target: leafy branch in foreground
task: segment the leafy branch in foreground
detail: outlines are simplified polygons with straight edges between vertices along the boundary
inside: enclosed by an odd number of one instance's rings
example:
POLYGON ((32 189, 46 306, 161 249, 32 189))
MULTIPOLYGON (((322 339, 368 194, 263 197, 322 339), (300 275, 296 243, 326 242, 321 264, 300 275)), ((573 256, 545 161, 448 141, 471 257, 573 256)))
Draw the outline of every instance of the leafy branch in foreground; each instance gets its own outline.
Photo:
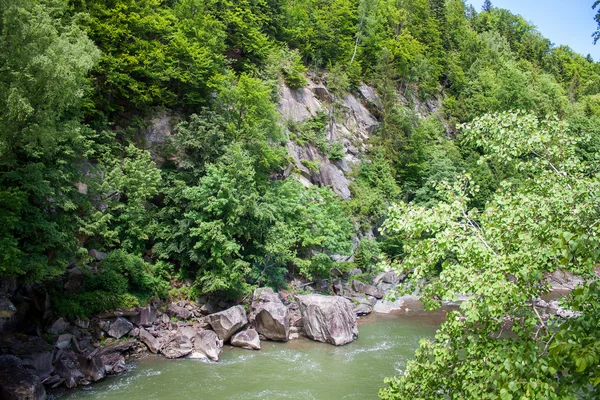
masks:
POLYGON ((459 293, 469 295, 458 311, 450 313, 433 340, 424 340, 402 376, 388 380, 390 386, 379 393, 383 399, 497 398, 506 399, 564 399, 598 395, 599 373, 598 369, 600 334, 594 328, 598 320, 598 289, 592 272, 599 259, 600 176, 587 173, 587 166, 576 158, 575 146, 581 138, 573 136, 566 125, 555 119, 540 121, 535 117, 514 112, 483 116, 463 128, 464 139, 477 145, 487 159, 511 165, 522 172, 520 180, 505 181, 483 211, 467 208, 468 201, 477 188, 470 185, 470 178, 466 175, 452 186, 440 185, 445 200, 430 208, 412 205, 394 205, 384 226, 385 232, 402 235, 406 256, 401 264, 404 269, 414 269, 413 280, 427 282, 421 292, 428 307, 439 307, 441 300, 454 300, 459 293), (532 302, 549 291, 543 274, 560 269, 590 278, 585 285, 574 292, 571 303, 580 315, 566 322, 557 317, 543 318, 532 302))

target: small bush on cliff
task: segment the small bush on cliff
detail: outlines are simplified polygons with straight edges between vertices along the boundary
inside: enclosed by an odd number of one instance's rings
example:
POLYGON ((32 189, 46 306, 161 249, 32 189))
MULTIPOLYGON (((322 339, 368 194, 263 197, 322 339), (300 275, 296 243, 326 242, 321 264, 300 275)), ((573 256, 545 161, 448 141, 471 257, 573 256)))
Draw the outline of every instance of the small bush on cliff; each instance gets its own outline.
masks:
POLYGON ((169 295, 169 269, 163 261, 153 265, 146 262, 138 256, 119 249, 109 253, 96 274, 86 271, 81 291, 66 295, 56 287, 50 292, 55 311, 70 318, 81 317, 88 317, 116 307, 133 307, 144 303, 154 296, 165 298, 169 295))

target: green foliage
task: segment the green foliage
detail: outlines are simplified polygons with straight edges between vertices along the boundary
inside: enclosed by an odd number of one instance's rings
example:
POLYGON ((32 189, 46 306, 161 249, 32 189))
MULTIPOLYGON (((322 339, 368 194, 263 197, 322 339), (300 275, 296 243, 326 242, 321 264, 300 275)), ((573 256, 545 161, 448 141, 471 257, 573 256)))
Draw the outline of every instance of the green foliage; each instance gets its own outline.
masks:
POLYGON ((189 105, 202 103, 207 92, 206 84, 210 78, 219 72, 223 62, 222 54, 225 48, 225 25, 214 16, 216 4, 210 1, 186 0, 178 2, 172 7, 167 6, 160 0, 119 0, 107 2, 77 0, 72 2, 76 11, 87 13, 79 21, 102 52, 102 57, 94 72, 97 91, 94 101, 102 111, 110 115, 123 111, 132 106, 142 110, 155 106, 189 105))
POLYGON ((463 128, 465 140, 477 144, 483 152, 483 159, 511 165, 523 175, 519 182, 504 181, 484 210, 468 209, 469 199, 476 190, 466 177, 442 188, 444 200, 432 207, 398 204, 391 209, 383 231, 400 234, 404 242, 405 257, 402 262, 403 269, 413 269, 414 282, 427 281, 422 290, 423 299, 429 307, 438 307, 441 300, 453 300, 457 294, 470 294, 457 312, 450 313, 433 340, 424 340, 403 375, 389 381, 389 387, 380 392, 381 398, 438 398, 440 393, 451 398, 576 398, 576 394, 595 392, 595 372, 587 368, 595 356, 581 359, 580 355, 596 345, 599 338, 573 332, 572 324, 587 329, 596 312, 593 300, 595 283, 588 284, 588 296, 576 291, 574 306, 582 315, 565 324, 559 318, 544 323, 530 302, 550 290, 543 280, 543 274, 558 268, 588 277, 593 276, 593 269, 600 258, 598 251, 600 232, 597 226, 598 209, 595 205, 600 181, 598 175, 584 173, 588 169, 576 156, 577 143, 583 139, 572 135, 558 119, 538 120, 535 116, 506 113, 482 116, 463 128), (571 333, 584 340, 570 347, 555 346, 555 355, 548 351, 556 337, 567 338, 571 333), (559 351, 569 355, 564 365, 574 362, 576 367, 558 373, 559 351))
POLYGON ((141 252, 154 229, 154 224, 152 208, 147 201, 158 194, 158 189, 161 183, 161 172, 157 169, 148 152, 130 145, 123 149, 123 158, 104 153, 104 159, 98 171, 100 179, 92 177, 89 181, 91 190, 95 198, 95 208, 91 212, 87 223, 81 228, 81 232, 90 235, 95 235, 103 239, 105 246, 117 245, 128 251, 141 252))
POLYGON ((349 251, 351 226, 334 194, 328 189, 305 189, 296 181, 274 182, 265 186, 254 170, 255 161, 239 142, 228 147, 217 163, 206 166, 206 174, 199 180, 198 184, 172 194, 182 197, 174 202, 184 202, 186 213, 173 221, 174 226, 166 226, 161 235, 162 239, 156 250, 164 256, 178 260, 180 264, 195 272, 197 284, 202 292, 216 292, 231 296, 236 296, 249 291, 251 282, 281 286, 288 266, 298 265, 302 274, 313 274, 310 264, 311 250, 335 253, 349 251))
POLYGON ((0 8, 0 128, 0 213, 3 224, 0 233, 0 244, 3 254, 0 264, 0 274, 4 276, 22 276, 29 281, 39 281, 61 274, 77 249, 76 233, 79 225, 77 213, 84 200, 73 185, 82 177, 77 167, 89 148, 89 130, 80 123, 80 108, 84 101, 84 95, 88 87, 87 74, 99 56, 98 51, 82 30, 78 28, 67 13, 66 4, 60 1, 7 1, 0 8))
POLYGON ((282 78, 288 87, 294 89, 300 88, 306 86, 307 81, 304 75, 307 71, 307 70, 302 61, 298 50, 289 50, 286 46, 279 49, 272 51, 268 57, 265 68, 268 76, 272 79, 277 79, 282 78))
POLYGON ((401 191, 394 179, 394 174, 389 162, 388 162, 381 151, 373 156, 371 162, 365 162, 361 163, 355 180, 350 186, 352 197, 345 205, 348 212, 356 218, 362 229, 368 229, 372 226, 378 226, 382 221, 390 204, 401 200, 401 191))
POLYGON ((383 260, 383 254, 380 247, 379 243, 377 241, 368 239, 363 239, 359 244, 355 250, 354 255, 356 266, 366 272, 372 272, 375 265, 383 260))
POLYGON ((320 168, 320 162, 317 160, 308 160, 304 159, 303 161, 302 159, 302 164, 307 167, 310 172, 313 173, 318 173, 320 168))
POLYGON ((163 262, 152 265, 146 262, 140 257, 121 250, 116 250, 109 253, 102 263, 98 271, 94 273, 84 268, 84 278, 81 290, 72 294, 66 294, 59 288, 55 288, 50 291, 51 298, 55 311, 70 318, 90 317, 108 310, 120 307, 133 307, 146 303, 154 296, 164 298, 168 297, 170 285, 169 281, 171 277, 169 269, 163 262))

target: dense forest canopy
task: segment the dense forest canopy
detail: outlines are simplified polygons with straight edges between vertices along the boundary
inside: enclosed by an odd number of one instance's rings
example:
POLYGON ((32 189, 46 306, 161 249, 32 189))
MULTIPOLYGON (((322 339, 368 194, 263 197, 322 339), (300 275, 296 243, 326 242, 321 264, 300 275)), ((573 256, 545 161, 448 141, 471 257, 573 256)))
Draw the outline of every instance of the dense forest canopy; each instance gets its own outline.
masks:
POLYGON ((0 274, 47 287, 56 312, 71 317, 89 316, 111 307, 137 305, 154 297, 194 297, 204 294, 240 299, 258 285, 281 288, 295 275, 326 278, 334 266, 347 271, 357 265, 367 272, 390 267, 408 270, 431 306, 465 292, 472 296, 442 327, 434 340, 423 342, 413 363, 379 395, 385 398, 468 398, 537 399, 597 396, 600 382, 599 291, 593 272, 599 260, 600 64, 563 46, 555 46, 522 17, 487 2, 480 12, 461 0, 101 0, 0 0, 0 274), (364 82, 377 90, 378 102, 371 107, 379 123, 361 163, 352 173, 351 198, 344 201, 327 186, 306 187, 281 173, 290 165, 286 142, 314 143, 332 160, 341 158, 343 149, 322 139, 330 116, 323 115, 295 126, 282 123, 277 107, 280 87, 303 88, 309 80, 324 83, 338 102, 364 82), (590 279, 569 300, 578 318, 540 321, 530 302, 548 291, 542 277, 559 267, 590 279), (178 123, 163 150, 160 168, 141 140, 151 118, 162 113, 178 123), (81 290, 65 295, 57 278, 75 264, 87 272, 81 290), (91 248, 108 253, 94 272, 87 268, 91 248), (337 255, 354 255, 353 262, 337 262, 337 255), (429 113, 418 111, 422 104, 432 105, 429 113))

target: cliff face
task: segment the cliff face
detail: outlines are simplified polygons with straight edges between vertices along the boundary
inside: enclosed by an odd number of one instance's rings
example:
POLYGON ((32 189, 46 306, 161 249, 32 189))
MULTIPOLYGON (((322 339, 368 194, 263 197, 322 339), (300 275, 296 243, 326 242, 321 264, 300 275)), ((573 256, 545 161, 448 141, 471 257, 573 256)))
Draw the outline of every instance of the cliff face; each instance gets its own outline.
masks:
POLYGON ((340 99, 331 94, 325 86, 311 82, 306 87, 299 89, 291 89, 282 85, 280 92, 279 110, 284 126, 299 125, 320 115, 325 117, 326 125, 324 134, 325 142, 318 146, 313 143, 299 143, 291 133, 287 146, 293 164, 286 173, 306 185, 316 185, 331 186, 334 191, 344 199, 349 199, 351 195, 349 188, 350 181, 349 173, 360 161, 361 155, 365 153, 367 146, 367 141, 377 128, 378 122, 374 115, 368 110, 367 105, 377 106, 379 100, 373 89, 361 84, 360 95, 349 94, 340 99), (327 153, 323 148, 337 148, 335 157, 327 153))

